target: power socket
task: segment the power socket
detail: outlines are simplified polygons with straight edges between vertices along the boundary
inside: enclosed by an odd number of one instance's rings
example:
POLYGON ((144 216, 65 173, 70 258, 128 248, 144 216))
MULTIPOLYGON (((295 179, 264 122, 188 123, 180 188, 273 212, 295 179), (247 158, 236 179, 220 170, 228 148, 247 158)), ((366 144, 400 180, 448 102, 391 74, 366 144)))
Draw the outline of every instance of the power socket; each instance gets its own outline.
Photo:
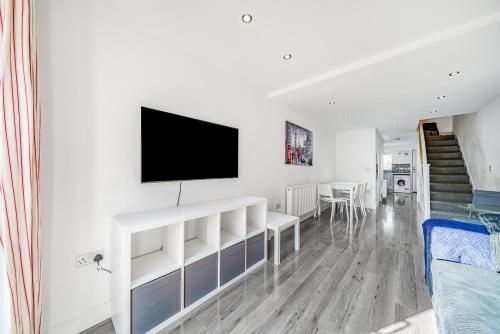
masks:
POLYGON ((281 203, 276 203, 275 209, 280 209, 281 207, 281 203))
POLYGON ((98 254, 102 254, 104 258, 104 250, 98 250, 89 253, 81 254, 76 256, 75 267, 78 268, 90 265, 94 263, 94 257, 98 254))

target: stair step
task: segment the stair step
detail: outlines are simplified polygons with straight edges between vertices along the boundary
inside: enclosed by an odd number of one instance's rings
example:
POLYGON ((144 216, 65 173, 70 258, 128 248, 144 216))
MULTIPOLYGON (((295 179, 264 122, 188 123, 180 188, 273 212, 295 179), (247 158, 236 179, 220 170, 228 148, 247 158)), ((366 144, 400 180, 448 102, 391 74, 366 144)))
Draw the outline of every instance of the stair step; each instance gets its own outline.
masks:
POLYGON ((431 166, 431 168, 434 167, 464 167, 465 165, 464 161, 460 159, 453 160, 449 159, 451 160, 428 160, 428 162, 431 166))
POLYGON ((467 214, 470 212, 469 211, 465 209, 460 207, 460 205, 465 205, 468 203, 466 202, 459 202, 443 201, 439 201, 431 200, 431 211, 441 211, 460 214, 467 214))
POLYGON ((451 146, 433 146, 427 147, 427 153, 445 153, 460 152, 460 149, 458 145, 455 145, 451 146))
POLYGON ((462 159, 462 153, 460 152, 454 152, 452 153, 428 153, 427 155, 427 159, 430 160, 453 160, 462 159))
POLYGON ((434 219, 446 219, 459 218, 463 218, 468 219, 468 214, 452 212, 442 211, 431 211, 431 218, 434 219))
POLYGON ((464 167, 432 167, 432 165, 431 164, 430 171, 430 175, 466 175, 466 168, 464 167))
POLYGON ((426 143, 426 147, 431 147, 450 146, 458 146, 458 141, 455 139, 451 140, 447 140, 429 141, 430 142, 426 143))
POLYGON ((472 194, 472 186, 469 184, 444 183, 430 183, 430 191, 443 192, 465 193, 472 194))
POLYGON ((431 141, 435 141, 450 140, 454 140, 455 138, 455 136, 453 135, 440 135, 438 136, 425 136, 425 138, 426 142, 431 141))
POLYGON ((473 197, 472 193, 448 192, 441 192, 431 191, 431 200, 437 201, 456 202, 462 202, 471 203, 473 197))
POLYGON ((448 183, 465 184, 469 184, 469 179, 467 175, 430 175, 430 182, 433 183, 448 183))
POLYGON ((434 130, 424 130, 424 137, 425 137, 438 136, 438 131, 434 130))

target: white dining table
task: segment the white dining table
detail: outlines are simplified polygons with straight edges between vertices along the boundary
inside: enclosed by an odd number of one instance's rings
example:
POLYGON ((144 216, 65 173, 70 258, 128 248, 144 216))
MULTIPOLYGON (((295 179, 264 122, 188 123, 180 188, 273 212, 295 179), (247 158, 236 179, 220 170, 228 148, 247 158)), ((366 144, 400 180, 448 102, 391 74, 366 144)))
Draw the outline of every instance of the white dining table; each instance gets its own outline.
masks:
POLYGON ((348 220, 349 224, 349 228, 351 228, 353 224, 354 204, 354 196, 356 188, 356 187, 360 185, 362 183, 356 182, 340 182, 336 181, 330 183, 332 189, 336 190, 340 190, 349 191, 349 196, 350 202, 348 220))

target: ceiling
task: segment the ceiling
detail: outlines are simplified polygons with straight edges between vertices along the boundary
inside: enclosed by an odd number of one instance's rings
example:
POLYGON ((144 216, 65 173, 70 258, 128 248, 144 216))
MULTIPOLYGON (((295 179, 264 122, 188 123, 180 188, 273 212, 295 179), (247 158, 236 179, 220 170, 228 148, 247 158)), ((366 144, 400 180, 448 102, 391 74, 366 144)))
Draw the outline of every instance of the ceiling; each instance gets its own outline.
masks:
POLYGON ((156 33, 174 35, 178 38, 170 40, 173 48, 181 48, 186 53, 279 106, 306 113, 327 123, 337 130, 376 127, 386 142, 399 135, 403 141, 414 140, 418 120, 477 111, 500 94, 500 0, 442 0, 438 1, 382 0, 378 1, 358 0, 317 0, 313 1, 293 0, 257 0, 249 1, 219 0, 215 2, 192 1, 171 2, 171 12, 157 11, 157 20, 163 22, 156 33), (253 15, 253 22, 247 25, 240 20, 244 12, 253 15), (451 78, 447 74, 458 69, 462 74, 451 78), (282 57, 287 53, 292 54, 292 59, 286 62, 282 57), (437 95, 446 95, 446 99, 437 101, 437 95), (328 103, 332 98, 337 102, 333 106, 328 103), (436 114, 430 115, 431 110, 439 110, 436 114))

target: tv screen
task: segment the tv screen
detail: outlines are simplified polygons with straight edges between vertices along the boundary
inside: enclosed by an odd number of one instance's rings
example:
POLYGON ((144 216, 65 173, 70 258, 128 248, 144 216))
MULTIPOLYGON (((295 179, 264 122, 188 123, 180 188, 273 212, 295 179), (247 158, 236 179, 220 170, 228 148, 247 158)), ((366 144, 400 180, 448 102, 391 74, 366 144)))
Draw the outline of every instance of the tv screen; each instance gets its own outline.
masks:
POLYGON ((227 178, 238 178, 238 129, 148 108, 141 107, 141 176, 142 182, 149 182, 183 180, 227 178))

